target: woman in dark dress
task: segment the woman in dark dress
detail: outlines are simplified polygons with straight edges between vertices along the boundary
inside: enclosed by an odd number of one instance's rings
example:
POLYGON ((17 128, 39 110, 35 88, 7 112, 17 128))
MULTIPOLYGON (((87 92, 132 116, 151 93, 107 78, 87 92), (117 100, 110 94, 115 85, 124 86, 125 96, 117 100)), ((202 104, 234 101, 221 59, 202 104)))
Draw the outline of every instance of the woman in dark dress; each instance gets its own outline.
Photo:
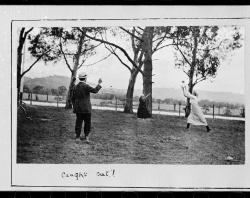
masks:
POLYGON ((144 118, 142 119, 148 118, 152 117, 151 116, 148 110, 147 105, 147 99, 150 95, 149 93, 147 96, 141 95, 143 96, 140 96, 139 100, 139 104, 137 112, 137 117, 140 118, 144 118))

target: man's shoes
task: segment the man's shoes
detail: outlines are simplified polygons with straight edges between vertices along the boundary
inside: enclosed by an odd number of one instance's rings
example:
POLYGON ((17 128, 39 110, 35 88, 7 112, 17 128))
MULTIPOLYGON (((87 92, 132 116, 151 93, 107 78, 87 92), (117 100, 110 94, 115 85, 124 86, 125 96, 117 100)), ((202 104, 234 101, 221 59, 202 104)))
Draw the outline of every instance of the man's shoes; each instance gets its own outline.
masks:
POLYGON ((80 139, 81 141, 82 139, 82 141, 86 139, 85 136, 81 136, 80 139))
POLYGON ((85 139, 86 143, 90 143, 89 136, 75 136, 76 143, 77 142, 84 141, 85 139))
POLYGON ((90 143, 89 136, 85 136, 85 139, 87 143, 90 143))
POLYGON ((76 136, 75 139, 76 142, 80 142, 80 137, 76 136))

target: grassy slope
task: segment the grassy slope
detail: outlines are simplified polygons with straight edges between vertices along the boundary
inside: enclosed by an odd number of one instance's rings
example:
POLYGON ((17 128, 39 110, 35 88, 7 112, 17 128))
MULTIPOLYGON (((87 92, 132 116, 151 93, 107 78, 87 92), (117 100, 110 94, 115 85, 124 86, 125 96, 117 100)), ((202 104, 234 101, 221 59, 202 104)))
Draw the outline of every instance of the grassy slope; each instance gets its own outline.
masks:
POLYGON ((28 108, 33 120, 25 120, 22 116, 18 116, 17 145, 17 162, 20 163, 139 163, 186 164, 227 164, 225 159, 228 155, 232 156, 237 160, 233 163, 243 164, 245 159, 245 123, 241 121, 208 120, 213 130, 212 132, 206 133, 205 128, 200 126, 192 126, 189 131, 185 131, 186 119, 172 116, 156 116, 151 120, 138 120, 135 115, 127 114, 111 111, 102 111, 94 110, 92 116, 92 123, 93 127, 90 145, 83 142, 75 142, 74 137, 74 128, 75 116, 72 111, 54 107, 42 107, 34 106, 28 108))

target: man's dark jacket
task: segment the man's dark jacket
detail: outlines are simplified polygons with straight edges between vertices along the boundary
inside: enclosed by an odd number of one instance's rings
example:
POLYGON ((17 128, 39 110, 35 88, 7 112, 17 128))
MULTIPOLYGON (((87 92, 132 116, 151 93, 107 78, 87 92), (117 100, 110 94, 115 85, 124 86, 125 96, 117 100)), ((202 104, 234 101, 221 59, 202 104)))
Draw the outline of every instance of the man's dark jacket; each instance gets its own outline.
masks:
POLYGON ((84 82, 79 82, 78 84, 73 87, 72 101, 74 113, 91 113, 91 110, 90 93, 96 93, 102 88, 100 87, 102 86, 98 85, 94 88, 90 86, 84 82))

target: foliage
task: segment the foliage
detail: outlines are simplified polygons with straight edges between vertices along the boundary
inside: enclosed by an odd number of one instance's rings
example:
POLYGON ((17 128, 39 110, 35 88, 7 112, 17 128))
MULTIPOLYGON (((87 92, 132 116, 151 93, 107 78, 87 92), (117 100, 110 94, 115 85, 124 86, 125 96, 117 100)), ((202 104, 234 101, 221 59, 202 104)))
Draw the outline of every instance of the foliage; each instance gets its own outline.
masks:
POLYGON ((37 58, 42 57, 42 60, 46 63, 49 61, 51 61, 58 58, 57 55, 57 51, 54 50, 54 41, 48 38, 41 29, 38 34, 30 34, 28 37, 30 44, 30 45, 28 48, 28 50, 33 57, 37 58))
POLYGON ((209 110, 209 106, 207 105, 203 105, 202 109, 203 109, 205 114, 207 114, 207 113, 209 110))
POLYGON ((241 47, 242 36, 240 27, 234 26, 221 27, 215 26, 178 26, 172 28, 172 34, 173 42, 175 50, 175 58, 176 66, 181 69, 186 73, 189 78, 192 78, 191 86, 195 86, 198 83, 209 78, 215 78, 217 74, 218 69, 221 64, 221 62, 231 55, 234 50, 241 47))
POLYGON ((60 27, 51 27, 49 28, 43 28, 44 33, 49 40, 53 42, 53 50, 51 50, 57 57, 56 61, 60 60, 64 60, 67 67, 71 73, 71 79, 67 96, 65 109, 72 108, 72 104, 70 95, 74 83, 73 80, 76 76, 77 72, 83 65, 88 58, 96 54, 95 49, 101 44, 96 44, 90 39, 86 37, 86 33, 92 34, 96 35, 100 30, 101 32, 103 28, 95 27, 81 27, 83 28, 77 27, 66 28, 60 27))
POLYGON ((218 102, 212 101, 205 99, 207 100, 201 100, 199 101, 199 105, 202 106, 206 105, 207 106, 212 107, 213 105, 218 108, 223 107, 229 107, 231 109, 243 108, 245 107, 241 104, 236 104, 225 102, 218 102))
POLYGON ((120 94, 104 93, 100 94, 98 93, 96 94, 91 94, 91 97, 97 99, 112 100, 116 98, 121 101, 123 101, 125 97, 124 95, 120 94))
POLYGON ((61 95, 66 95, 67 91, 67 88, 64 86, 59 86, 58 89, 58 94, 61 95))
POLYGON ((70 70, 73 70, 72 63, 73 65, 77 55, 79 58, 79 62, 78 69, 80 68, 87 59, 88 58, 96 54, 95 50, 96 46, 93 41, 85 37, 84 32, 88 32, 92 34, 97 34, 95 33, 102 30, 102 28, 95 27, 97 28, 87 27, 80 28, 78 27, 67 28, 59 27, 53 27, 49 28, 43 28, 43 33, 47 36, 48 40, 52 40, 53 42, 53 52, 57 57, 57 61, 63 59, 64 59, 66 63, 70 70), (80 47, 80 41, 81 39, 82 44, 80 47))
POLYGON ((230 108, 228 106, 225 110, 224 115, 226 116, 230 116, 232 114, 230 108))
POLYGON ((56 89, 52 88, 51 91, 52 95, 58 95, 58 89, 56 89))
POLYGON ((28 93, 30 92, 30 88, 26 85, 24 85, 23 88, 23 92, 28 93))
POLYGON ((32 90, 34 92, 32 93, 39 94, 43 93, 44 87, 40 85, 35 86, 32 90))

